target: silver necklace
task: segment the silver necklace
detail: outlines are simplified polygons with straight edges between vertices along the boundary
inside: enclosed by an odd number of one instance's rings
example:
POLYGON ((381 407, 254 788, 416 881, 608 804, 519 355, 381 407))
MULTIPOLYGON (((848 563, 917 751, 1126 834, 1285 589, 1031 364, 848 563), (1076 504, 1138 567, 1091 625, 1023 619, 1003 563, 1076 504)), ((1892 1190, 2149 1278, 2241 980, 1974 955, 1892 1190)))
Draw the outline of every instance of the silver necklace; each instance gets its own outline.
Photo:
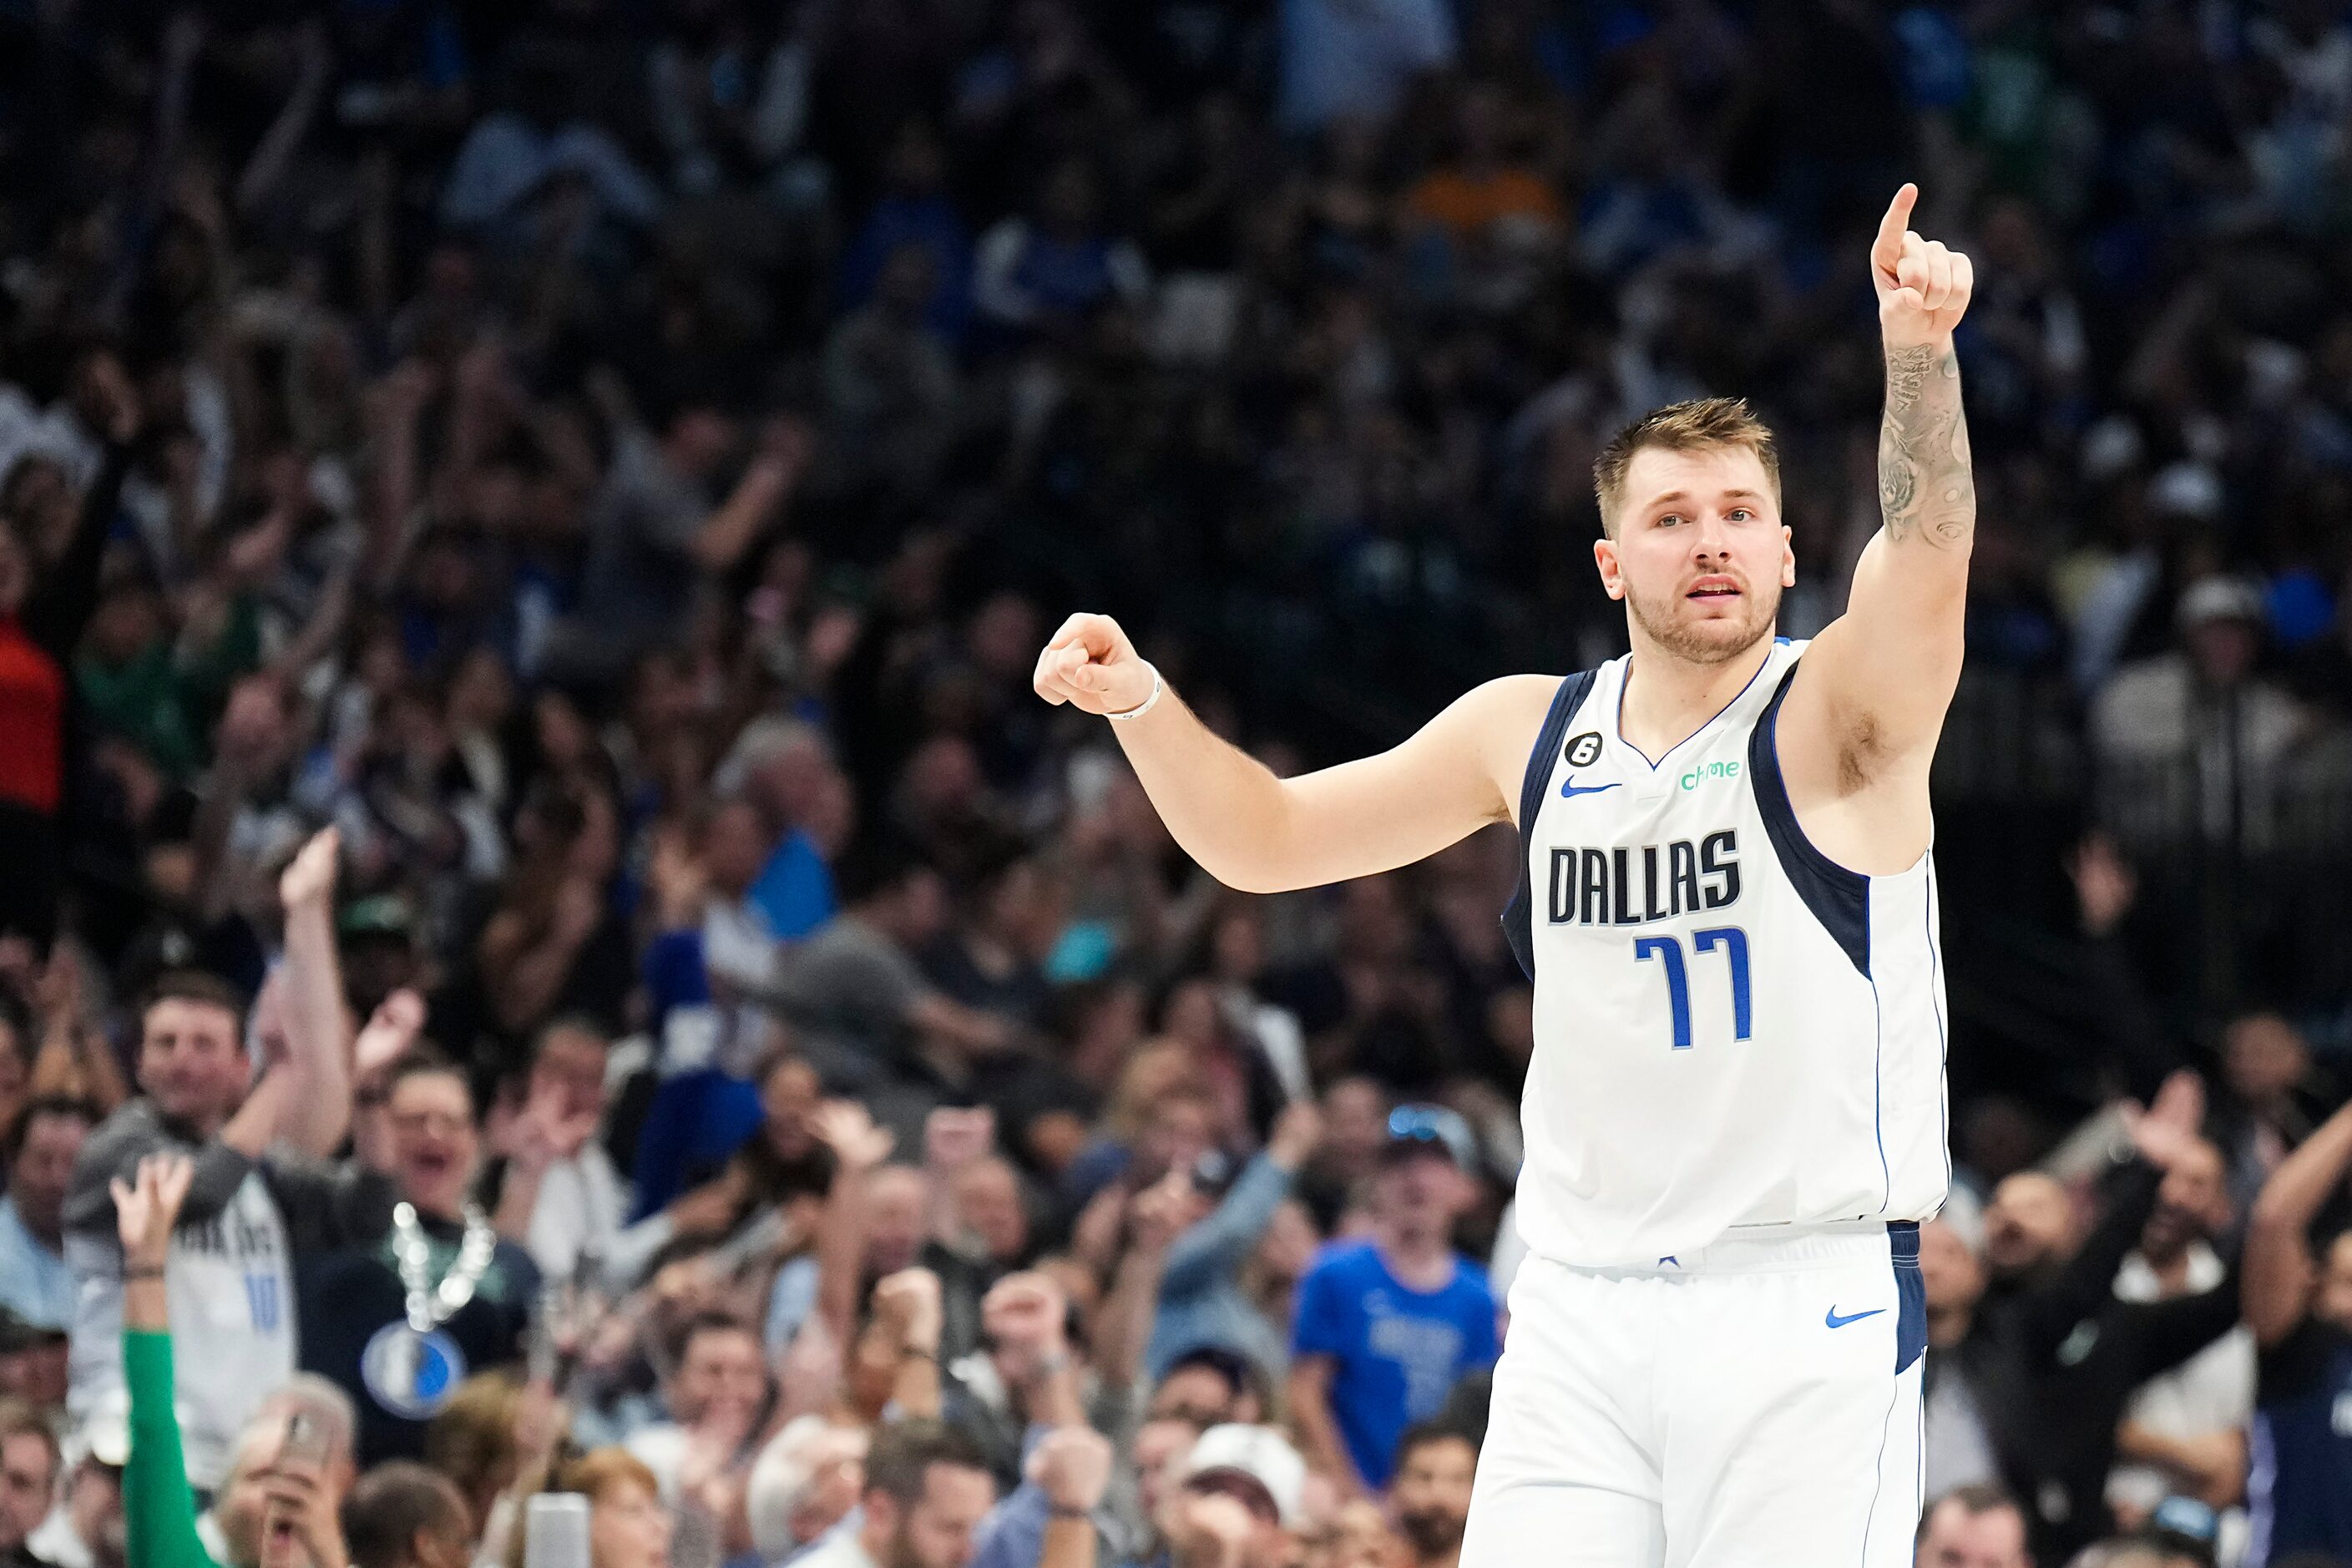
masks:
POLYGON ((469 1202, 461 1209, 465 1226, 455 1261, 436 1285, 431 1279, 431 1243, 412 1204, 402 1200, 394 1209, 392 1243, 398 1271, 406 1293, 405 1315, 409 1326, 419 1333, 428 1332, 446 1321, 470 1301, 495 1255, 497 1234, 478 1206, 469 1202))

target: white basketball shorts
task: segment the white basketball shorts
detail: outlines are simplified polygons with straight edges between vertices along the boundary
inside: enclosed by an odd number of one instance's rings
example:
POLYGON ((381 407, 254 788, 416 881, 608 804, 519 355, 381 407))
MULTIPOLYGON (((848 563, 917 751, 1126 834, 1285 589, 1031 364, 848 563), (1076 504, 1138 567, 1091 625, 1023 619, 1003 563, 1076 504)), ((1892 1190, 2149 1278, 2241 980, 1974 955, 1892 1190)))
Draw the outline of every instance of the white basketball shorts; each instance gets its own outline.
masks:
POLYGON ((1909 1568, 1922 1500, 1921 1380, 1927 1321, 1915 1225, 1874 1222, 1730 1240, 1646 1269, 1585 1270, 1530 1257, 1511 1288, 1509 1331, 1498 1366, 1461 1563, 1472 1568, 1909 1568))

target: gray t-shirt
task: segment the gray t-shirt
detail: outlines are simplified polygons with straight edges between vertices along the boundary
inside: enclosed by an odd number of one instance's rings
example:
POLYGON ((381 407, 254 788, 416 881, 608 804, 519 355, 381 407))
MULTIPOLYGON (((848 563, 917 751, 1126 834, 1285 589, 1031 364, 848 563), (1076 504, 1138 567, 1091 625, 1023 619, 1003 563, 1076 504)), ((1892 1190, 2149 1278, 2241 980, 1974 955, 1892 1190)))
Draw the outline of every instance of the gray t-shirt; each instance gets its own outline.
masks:
POLYGON ((298 1369, 294 1261, 297 1255, 334 1246, 388 1214, 389 1189, 379 1176, 322 1164, 287 1150, 256 1162, 215 1139, 201 1144, 142 1098, 121 1108, 92 1133, 77 1162, 65 1206, 65 1254, 75 1280, 75 1310, 69 1330, 69 1408, 79 1419, 122 1383, 122 1256, 109 1182, 131 1177, 143 1156, 177 1150, 193 1157, 195 1172, 167 1255, 165 1284, 173 1334, 187 1349, 175 1357, 175 1385, 190 1480, 201 1489, 215 1489, 225 1480, 236 1438, 261 1402, 298 1369))

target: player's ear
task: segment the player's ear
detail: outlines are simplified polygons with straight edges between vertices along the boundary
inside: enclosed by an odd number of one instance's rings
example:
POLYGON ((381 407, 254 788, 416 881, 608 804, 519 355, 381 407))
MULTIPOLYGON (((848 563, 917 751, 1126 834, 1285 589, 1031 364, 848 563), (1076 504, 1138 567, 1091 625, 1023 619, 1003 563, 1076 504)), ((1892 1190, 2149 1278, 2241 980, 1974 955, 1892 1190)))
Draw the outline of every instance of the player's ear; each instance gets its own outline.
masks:
POLYGON ((1594 542, 1594 557, 1606 594, 1612 599, 1622 599, 1624 593, 1621 566, 1613 541, 1605 535, 1594 542))
POLYGON ((1783 558, 1780 581, 1783 588, 1793 588, 1796 584, 1796 569, 1792 543, 1792 531, 1785 522, 1782 526, 1783 546, 1783 558))

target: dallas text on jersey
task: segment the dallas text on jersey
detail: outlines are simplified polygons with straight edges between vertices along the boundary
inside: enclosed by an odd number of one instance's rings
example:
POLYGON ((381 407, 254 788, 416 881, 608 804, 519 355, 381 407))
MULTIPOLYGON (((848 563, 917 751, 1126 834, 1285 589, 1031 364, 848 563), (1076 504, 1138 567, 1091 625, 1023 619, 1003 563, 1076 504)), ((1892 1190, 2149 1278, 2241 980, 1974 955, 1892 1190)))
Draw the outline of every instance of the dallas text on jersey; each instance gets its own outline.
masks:
POLYGON ((1549 923, 1632 926, 1732 904, 1740 895, 1740 873, 1736 832, 1726 830, 1710 834, 1695 845, 1686 839, 1633 847, 1553 847, 1549 851, 1549 923), (1637 856, 1640 868, 1638 880, 1633 870, 1637 856))

